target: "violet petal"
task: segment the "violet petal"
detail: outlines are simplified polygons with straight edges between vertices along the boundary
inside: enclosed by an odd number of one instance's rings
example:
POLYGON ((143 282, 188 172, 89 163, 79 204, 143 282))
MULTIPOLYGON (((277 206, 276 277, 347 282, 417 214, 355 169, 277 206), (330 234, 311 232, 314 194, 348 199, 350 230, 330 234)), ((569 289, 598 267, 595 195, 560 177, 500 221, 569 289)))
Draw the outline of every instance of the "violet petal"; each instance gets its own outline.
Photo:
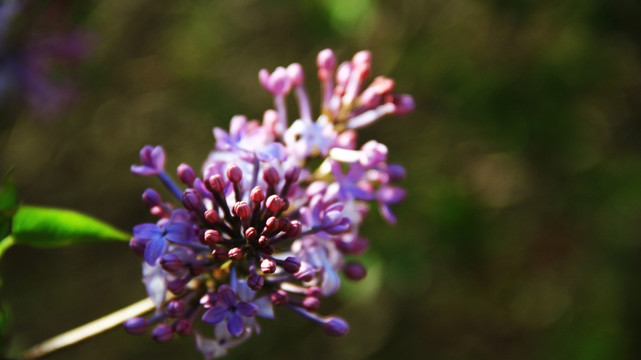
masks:
POLYGON ((161 257, 165 250, 166 245, 166 241, 162 238, 158 237, 158 238, 152 240, 146 245, 144 254, 144 258, 147 263, 151 265, 155 265, 157 260, 161 257))
POLYGON ((157 238, 162 234, 162 230, 155 224, 149 223, 145 223, 137 225, 133 228, 133 233, 135 237, 142 239, 153 239, 157 238))
POLYGON ((231 313, 228 318, 227 328, 231 334, 235 337, 237 337, 242 334, 244 327, 244 322, 242 318, 238 315, 234 313, 231 313))
POLYGON ((193 235, 193 229, 191 225, 187 223, 171 223, 167 228, 167 233, 165 237, 168 240, 175 243, 187 243, 191 242, 193 235))
POLYGON ((236 293, 232 290, 230 286, 226 285, 221 285, 223 286, 220 286, 217 293, 218 295, 219 300, 223 302, 226 306, 234 306, 237 302, 236 293))
POLYGON ((209 309, 204 313, 202 317, 202 321, 211 324, 215 324, 219 323, 224 320, 229 313, 227 306, 216 306, 209 309))
POLYGON ((255 304, 247 302, 238 302, 237 306, 236 304, 237 312, 241 315, 247 317, 252 317, 256 315, 259 309, 258 308, 255 304))

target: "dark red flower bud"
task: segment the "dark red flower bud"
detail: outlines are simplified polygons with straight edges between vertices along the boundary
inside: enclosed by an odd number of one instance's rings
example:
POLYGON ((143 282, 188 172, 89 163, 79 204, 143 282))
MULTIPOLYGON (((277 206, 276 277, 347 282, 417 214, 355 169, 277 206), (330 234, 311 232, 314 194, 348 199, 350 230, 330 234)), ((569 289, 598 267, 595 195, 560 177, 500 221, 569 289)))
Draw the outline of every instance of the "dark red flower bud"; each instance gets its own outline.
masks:
POLYGON ((240 260, 243 256, 243 250, 238 247, 234 247, 228 251, 228 256, 231 260, 235 261, 240 260))
POLYGON ((249 205, 244 201, 240 201, 235 204, 234 203, 233 209, 237 216, 241 217, 239 218, 244 218, 248 217, 251 213, 251 209, 249 205))
POLYGON ((307 296, 303 301, 303 307, 308 311, 313 312, 317 310, 320 306, 320 301, 317 297, 307 296))
POLYGON ((261 265, 261 271, 265 274, 270 274, 275 272, 276 268, 276 264, 272 259, 266 258, 261 261, 260 267, 261 265))
POLYGON ((270 299, 273 305, 278 306, 279 306, 283 305, 287 303, 289 299, 287 292, 281 289, 277 290, 277 291, 270 294, 270 299))
POLYGON ((258 245, 261 247, 266 247, 270 245, 270 241, 269 240, 266 236, 262 235, 261 235, 258 240, 258 245))
POLYGON ((207 184, 209 184, 208 189, 213 192, 220 192, 224 190, 225 186, 225 182, 222 176, 218 174, 211 176, 208 180, 207 184))
POLYGON ((282 207, 283 207, 284 203, 283 199, 276 195, 272 195, 266 199, 266 205, 267 209, 274 213, 278 212, 282 207))
POLYGON ((185 318, 176 321, 174 325, 175 332, 181 336, 185 336, 190 335, 193 329, 193 325, 192 322, 185 318))
POLYGON ((278 219, 272 216, 267 219, 265 223, 265 230, 268 232, 273 233, 271 232, 276 232, 278 229, 279 224, 278 219))
POLYGON ((322 296, 322 291, 320 287, 318 286, 312 286, 307 289, 306 294, 308 296, 315 297, 320 299, 322 296))
POLYGON ((277 185, 280 180, 280 176, 277 170, 273 167, 269 166, 263 170, 263 178, 267 184, 274 186, 277 185))
POLYGON ((262 202, 265 198, 265 195, 261 187, 257 186, 252 189, 252 190, 250 194, 250 197, 253 203, 258 204, 262 202))
POLYGON ((216 260, 223 261, 227 259, 228 257, 228 252, 226 249, 218 247, 219 248, 215 248, 212 252, 212 254, 216 260))
POLYGON ((252 241, 256 239, 258 235, 258 234, 257 230, 253 227, 249 227, 245 232, 245 236, 248 240, 252 241))
POLYGON ((235 163, 231 163, 227 165, 226 173, 227 177, 231 182, 236 183, 240 182, 242 179, 242 170, 235 163))
POLYGON ((218 231, 211 229, 209 229, 205 231, 203 238, 205 243, 208 245, 212 246, 216 244, 220 241, 220 235, 218 231))
POLYGON ((290 221, 290 225, 286 231, 286 235, 289 237, 294 237, 299 236, 302 230, 302 226, 301 223, 297 220, 290 221))
POLYGON ((219 219, 219 215, 217 211, 213 209, 208 209, 210 210, 205 211, 204 215, 207 222, 208 222, 211 224, 215 224, 219 219))

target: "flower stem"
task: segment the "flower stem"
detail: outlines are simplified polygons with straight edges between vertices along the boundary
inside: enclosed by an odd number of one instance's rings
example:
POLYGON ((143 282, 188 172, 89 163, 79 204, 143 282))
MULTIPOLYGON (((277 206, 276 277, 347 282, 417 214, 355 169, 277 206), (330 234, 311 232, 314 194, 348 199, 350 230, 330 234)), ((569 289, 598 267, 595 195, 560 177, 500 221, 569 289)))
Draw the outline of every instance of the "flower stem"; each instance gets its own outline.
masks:
POLYGON ((146 298, 110 314, 81 326, 56 336, 36 345, 25 351, 21 358, 25 360, 37 359, 63 348, 77 343, 99 334, 115 327, 123 323, 124 321, 152 310, 155 306, 151 299, 146 298))

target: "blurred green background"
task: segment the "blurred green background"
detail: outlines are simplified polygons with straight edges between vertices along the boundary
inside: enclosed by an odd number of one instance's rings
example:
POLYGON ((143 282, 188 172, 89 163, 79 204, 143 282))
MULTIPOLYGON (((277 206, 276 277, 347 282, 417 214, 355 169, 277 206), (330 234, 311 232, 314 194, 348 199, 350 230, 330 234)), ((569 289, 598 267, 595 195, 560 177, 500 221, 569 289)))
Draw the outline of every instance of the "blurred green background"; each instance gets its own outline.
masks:
MULTIPOLYGON (((77 104, 53 118, 35 118, 13 97, 0 109, 0 171, 11 167, 24 203, 72 208, 89 213, 125 230, 151 219, 139 198, 142 190, 159 182, 130 175, 128 166, 138 162, 138 150, 145 144, 163 144, 168 154, 168 169, 184 161, 198 167, 213 147, 212 126, 226 126, 234 113, 260 118, 273 101, 257 82, 257 70, 300 61, 306 70, 308 88, 318 109, 319 90, 315 78, 315 55, 324 48, 333 48, 342 61, 363 48, 373 52, 373 74, 394 77, 398 91, 414 95, 418 110, 403 118, 389 117, 360 132, 361 142, 373 138, 388 145, 391 160, 406 165, 408 199, 396 209, 400 223, 394 227, 383 224, 375 210, 361 229, 372 245, 364 260, 371 272, 362 283, 348 283, 334 299, 324 302, 320 312, 340 314, 351 323, 351 333, 342 339, 327 338, 320 329, 282 310, 275 321, 262 320, 263 333, 231 352, 227 359, 636 359, 641 357, 641 140, 641 3, 633 0, 530 1, 418 0, 213 1, 92 0, 88 1, 44 1, 24 15, 30 31, 80 28, 94 35, 92 57, 71 70, 81 90, 77 104), (47 16, 50 7, 65 10, 47 16)), ((140 261, 125 244, 103 244, 66 249, 11 248, 2 260, 0 297, 13 311, 13 350, 22 349, 145 297, 140 278, 140 261)), ((145 337, 130 336, 118 329, 49 357, 53 359, 199 359, 191 337, 160 345, 145 337)))

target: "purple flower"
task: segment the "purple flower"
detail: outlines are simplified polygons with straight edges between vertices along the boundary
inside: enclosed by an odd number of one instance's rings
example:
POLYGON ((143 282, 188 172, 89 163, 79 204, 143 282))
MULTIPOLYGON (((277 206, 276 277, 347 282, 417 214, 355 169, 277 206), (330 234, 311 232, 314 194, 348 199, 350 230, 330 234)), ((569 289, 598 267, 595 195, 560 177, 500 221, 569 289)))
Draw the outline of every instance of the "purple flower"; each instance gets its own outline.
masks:
POLYGON ((165 251, 168 241, 181 244, 187 244, 191 242, 193 237, 193 229, 191 224, 185 221, 185 217, 189 217, 183 210, 175 210, 168 221, 162 221, 158 224, 146 223, 135 226, 132 232, 136 238, 150 240, 146 245, 144 253, 144 258, 147 263, 151 265, 155 264, 165 251))
POLYGON ((212 307, 203 314, 202 319, 205 322, 211 324, 217 324, 227 319, 227 329, 233 336, 237 337, 242 334, 245 324, 242 317, 253 317, 258 313, 259 307, 249 302, 238 301, 236 294, 228 285, 222 285, 217 292, 219 305, 212 307))
POLYGON ((245 116, 238 115, 233 117, 230 123, 230 129, 229 133, 222 129, 217 127, 213 130, 214 136, 216 140, 216 149, 223 151, 238 151, 243 159, 250 161, 255 157, 262 161, 268 161, 273 159, 284 160, 286 156, 285 147, 280 142, 274 142, 271 134, 265 126, 261 126, 257 121, 248 121, 245 116))
POLYGON ((165 154, 164 149, 160 146, 153 147, 149 145, 145 145, 140 151, 140 155, 141 165, 131 165, 131 172, 137 175, 142 176, 158 175, 164 172, 165 160, 165 154))

